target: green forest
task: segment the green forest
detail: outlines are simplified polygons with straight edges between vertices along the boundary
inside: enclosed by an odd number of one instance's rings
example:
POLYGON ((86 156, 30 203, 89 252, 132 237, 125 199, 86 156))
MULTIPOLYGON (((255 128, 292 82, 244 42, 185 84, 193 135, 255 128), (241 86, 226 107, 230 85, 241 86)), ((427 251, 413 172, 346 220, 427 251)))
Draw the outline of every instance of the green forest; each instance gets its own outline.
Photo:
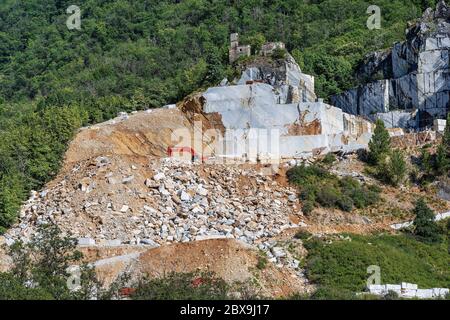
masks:
POLYGON ((240 32, 242 43, 257 44, 263 41, 283 41, 304 72, 316 76, 316 92, 323 98, 356 85, 355 70, 366 53, 389 47, 396 41, 403 40, 407 22, 420 16, 425 7, 434 5, 434 0, 302 0, 41 0, 1 0, 0 5, 0 232, 5 231, 15 220, 21 203, 32 189, 38 189, 57 173, 66 147, 77 128, 109 119, 116 116, 118 112, 159 107, 165 104, 177 102, 192 91, 215 84, 232 73, 232 66, 228 65, 228 39, 231 32, 240 32), (368 5, 380 5, 382 18, 380 30, 369 30, 366 26, 368 5), (69 30, 65 23, 70 15, 65 10, 75 3, 81 10, 81 30, 69 30))

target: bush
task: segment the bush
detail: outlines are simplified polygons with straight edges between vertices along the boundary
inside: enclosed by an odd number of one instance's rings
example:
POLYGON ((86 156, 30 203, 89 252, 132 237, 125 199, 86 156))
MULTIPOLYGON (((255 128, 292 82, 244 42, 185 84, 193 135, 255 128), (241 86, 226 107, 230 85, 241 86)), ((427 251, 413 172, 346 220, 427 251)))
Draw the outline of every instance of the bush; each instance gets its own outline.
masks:
POLYGON ((68 236, 62 236, 60 229, 53 224, 39 225, 37 232, 27 244, 16 242, 8 249, 13 261, 12 269, 9 273, 1 275, 7 280, 0 284, 0 294, 7 297, 21 299, 25 297, 33 297, 37 299, 50 299, 61 300, 76 299, 83 300, 95 298, 100 299, 108 299, 112 293, 103 289, 103 284, 97 279, 93 268, 81 263, 82 254, 75 249, 76 240, 68 236), (70 275, 67 268, 72 265, 79 265, 81 285, 77 290, 70 290, 67 283, 70 275), (30 289, 30 283, 35 285, 30 289))
POLYGON ((313 211, 314 207, 314 202, 309 200, 307 200, 303 202, 302 209, 303 213, 307 215, 311 213, 313 211))
POLYGON ((41 288, 31 288, 26 286, 18 279, 11 274, 5 273, 0 273, 0 300, 53 300, 54 298, 50 293, 41 288))
POLYGON ((342 289, 334 287, 321 286, 312 294, 311 299, 314 300, 354 300, 356 297, 355 293, 351 291, 346 289, 342 289))
POLYGON ((399 150, 394 150, 391 154, 387 163, 386 170, 385 169, 386 178, 387 182, 394 186, 397 186, 402 183, 407 175, 407 166, 404 157, 403 153, 399 150))
POLYGON ((447 156, 447 158, 450 162, 450 113, 448 113, 447 116, 447 120, 446 125, 443 136, 442 141, 442 147, 445 152, 447 156))
POLYGON ((260 270, 262 270, 266 268, 268 261, 266 254, 264 252, 260 252, 258 256, 258 259, 256 267, 260 270))
POLYGON ((287 55, 287 51, 285 49, 279 48, 277 48, 273 50, 272 55, 271 55, 273 59, 277 60, 281 59, 285 59, 286 55, 287 55))
POLYGON ((443 143, 438 146, 436 153, 435 166, 436 173, 439 175, 447 175, 450 169, 450 156, 446 154, 448 153, 447 152, 443 143))
POLYGON ((341 210, 349 212, 353 209, 354 203, 352 199, 348 196, 343 195, 337 202, 338 206, 341 210))
POLYGON ((420 242, 414 237, 407 235, 392 235, 381 234, 377 235, 351 235, 351 241, 339 240, 334 237, 318 238, 310 238, 302 243, 308 251, 308 255, 306 259, 306 274, 309 280, 320 288, 323 296, 327 296, 327 291, 332 297, 344 290, 354 293, 364 291, 368 278, 367 267, 371 265, 378 265, 382 269, 382 283, 396 283, 407 282, 416 283, 421 287, 429 288, 436 287, 447 287, 450 282, 450 270, 448 266, 448 243, 435 244, 420 242))
POLYGON ((321 161, 323 164, 328 165, 332 165, 336 160, 336 156, 332 153, 327 153, 323 159, 321 161))
POLYGON ((302 230, 300 231, 295 234, 294 238, 299 239, 304 241, 310 238, 311 237, 311 233, 309 233, 309 232, 305 230, 302 230))
POLYGON ((392 290, 390 290, 383 296, 384 300, 398 300, 399 296, 400 295, 396 294, 398 293, 392 290))
POLYGON ((317 202, 321 205, 325 207, 333 207, 337 206, 338 202, 341 198, 342 196, 339 191, 334 186, 330 185, 325 185, 321 188, 320 188, 316 196, 317 196, 317 202))

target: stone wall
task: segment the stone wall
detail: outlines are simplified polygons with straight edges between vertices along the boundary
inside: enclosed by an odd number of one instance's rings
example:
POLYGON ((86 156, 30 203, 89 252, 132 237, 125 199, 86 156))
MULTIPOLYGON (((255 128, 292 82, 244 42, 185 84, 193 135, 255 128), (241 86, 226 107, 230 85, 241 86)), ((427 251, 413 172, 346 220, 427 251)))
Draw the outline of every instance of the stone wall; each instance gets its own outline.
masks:
POLYGON ((251 54, 251 47, 248 45, 239 45, 239 37, 238 33, 232 33, 230 36, 229 60, 231 64, 232 63, 234 62, 242 56, 250 56, 251 54))

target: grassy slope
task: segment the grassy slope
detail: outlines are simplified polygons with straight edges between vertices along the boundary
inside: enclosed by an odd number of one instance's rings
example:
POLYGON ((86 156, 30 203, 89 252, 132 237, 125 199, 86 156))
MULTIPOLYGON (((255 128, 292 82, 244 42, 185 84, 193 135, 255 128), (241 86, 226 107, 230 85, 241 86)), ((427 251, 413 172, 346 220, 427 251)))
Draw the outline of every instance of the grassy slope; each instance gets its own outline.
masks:
POLYGON ((381 269, 381 282, 395 284, 406 282, 417 283, 421 288, 442 287, 450 287, 450 265, 449 244, 448 239, 440 244, 424 244, 407 235, 381 235, 366 236, 350 235, 351 241, 341 240, 333 240, 331 244, 318 240, 309 240, 306 245, 309 251, 307 266, 309 280, 329 289, 347 290, 353 292, 359 292, 364 290, 369 275, 366 271, 369 265, 378 265, 381 269))

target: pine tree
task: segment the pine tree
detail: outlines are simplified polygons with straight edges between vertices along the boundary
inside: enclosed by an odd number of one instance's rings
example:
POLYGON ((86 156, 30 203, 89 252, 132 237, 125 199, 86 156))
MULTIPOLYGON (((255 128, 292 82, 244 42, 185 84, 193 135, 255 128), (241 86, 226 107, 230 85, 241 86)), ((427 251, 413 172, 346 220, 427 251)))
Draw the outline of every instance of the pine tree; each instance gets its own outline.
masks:
POLYGON ((423 198, 420 198, 416 203, 416 205, 413 211, 416 216, 413 224, 415 228, 414 230, 414 234, 423 240, 427 242, 436 242, 440 241, 441 237, 439 233, 439 228, 435 221, 435 216, 432 210, 428 206, 423 198))
POLYGON ((447 155, 447 158, 450 159, 450 111, 447 116, 447 120, 446 125, 443 136, 442 143, 442 144, 447 155))
POLYGON ((385 127, 384 123, 381 119, 377 119, 376 124, 375 122, 376 127, 375 128, 374 133, 369 143, 369 150, 368 159, 371 164, 376 165, 382 160, 383 160, 390 150, 390 137, 388 132, 385 127))

